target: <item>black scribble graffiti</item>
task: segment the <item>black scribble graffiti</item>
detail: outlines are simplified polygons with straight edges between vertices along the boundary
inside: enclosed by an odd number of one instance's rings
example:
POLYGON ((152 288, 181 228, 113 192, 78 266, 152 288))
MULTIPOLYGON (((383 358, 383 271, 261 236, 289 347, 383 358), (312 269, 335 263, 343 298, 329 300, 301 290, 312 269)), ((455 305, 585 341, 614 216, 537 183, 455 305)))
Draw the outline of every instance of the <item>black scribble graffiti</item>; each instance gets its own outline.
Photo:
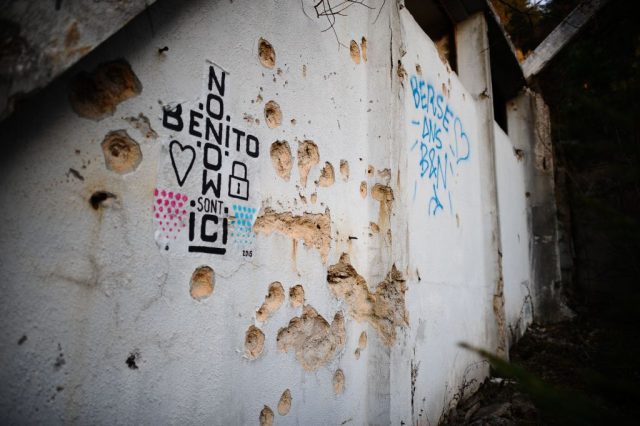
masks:
MULTIPOLYGON (((347 17, 346 11, 353 6, 361 6, 374 11, 376 7, 370 6, 366 0, 318 0, 313 7, 315 14, 315 18, 321 20, 326 20, 327 27, 320 32, 332 31, 339 46, 348 47, 341 42, 335 28, 336 20, 340 17, 347 17)), ((382 4, 374 22, 376 22, 387 0, 383 0, 382 4)), ((304 0, 301 0, 301 5, 304 13, 308 18, 312 19, 307 13, 304 7, 304 0)))

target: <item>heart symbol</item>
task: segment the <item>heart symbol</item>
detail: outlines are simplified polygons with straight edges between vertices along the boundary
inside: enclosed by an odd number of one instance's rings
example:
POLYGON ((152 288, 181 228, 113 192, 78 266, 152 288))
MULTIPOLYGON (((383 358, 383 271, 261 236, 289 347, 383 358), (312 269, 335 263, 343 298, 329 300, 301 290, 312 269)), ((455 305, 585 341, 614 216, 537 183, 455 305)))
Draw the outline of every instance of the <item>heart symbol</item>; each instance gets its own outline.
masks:
POLYGON ((195 149, 190 146, 183 146, 177 141, 175 140, 170 143, 169 147, 172 165, 180 187, 182 187, 195 161, 195 149), (185 172, 181 173, 179 169, 181 169, 185 172))

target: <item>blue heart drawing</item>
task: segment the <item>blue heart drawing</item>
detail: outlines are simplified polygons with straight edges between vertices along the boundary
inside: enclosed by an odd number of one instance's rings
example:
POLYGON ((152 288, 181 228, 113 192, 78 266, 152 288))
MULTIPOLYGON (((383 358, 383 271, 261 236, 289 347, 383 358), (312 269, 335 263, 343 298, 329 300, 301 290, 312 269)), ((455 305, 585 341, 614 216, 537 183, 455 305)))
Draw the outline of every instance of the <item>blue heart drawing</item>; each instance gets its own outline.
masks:
POLYGON ((190 171, 194 163, 196 154, 194 148, 188 145, 182 146, 178 141, 174 140, 169 144, 169 149, 173 168, 178 182, 179 186, 182 187, 187 178, 190 171), (184 166, 188 163, 188 166, 184 166))

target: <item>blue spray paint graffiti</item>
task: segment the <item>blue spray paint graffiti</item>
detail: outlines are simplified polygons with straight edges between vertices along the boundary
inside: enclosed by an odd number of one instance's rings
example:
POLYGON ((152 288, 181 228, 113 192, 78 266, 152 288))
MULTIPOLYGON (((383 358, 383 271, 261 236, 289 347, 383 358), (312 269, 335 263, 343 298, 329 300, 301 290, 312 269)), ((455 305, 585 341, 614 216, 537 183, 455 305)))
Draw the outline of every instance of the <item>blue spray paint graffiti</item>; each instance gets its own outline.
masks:
POLYGON ((232 204, 233 211, 233 215, 230 220, 230 224, 232 229, 231 236, 235 244, 241 247, 250 247, 255 239, 255 235, 252 230, 253 220, 257 210, 254 208, 244 206, 237 204, 232 204))
POLYGON ((446 207, 453 214, 452 191, 450 177, 456 173, 459 165, 470 158, 470 142, 461 120, 447 103, 443 94, 436 90, 432 84, 427 84, 422 78, 412 75, 410 79, 413 100, 415 109, 419 114, 418 118, 412 118, 411 125, 416 127, 417 136, 411 147, 411 151, 418 153, 419 182, 414 183, 414 200, 419 185, 423 182, 429 187, 430 194, 428 204, 429 215, 435 215, 446 207))

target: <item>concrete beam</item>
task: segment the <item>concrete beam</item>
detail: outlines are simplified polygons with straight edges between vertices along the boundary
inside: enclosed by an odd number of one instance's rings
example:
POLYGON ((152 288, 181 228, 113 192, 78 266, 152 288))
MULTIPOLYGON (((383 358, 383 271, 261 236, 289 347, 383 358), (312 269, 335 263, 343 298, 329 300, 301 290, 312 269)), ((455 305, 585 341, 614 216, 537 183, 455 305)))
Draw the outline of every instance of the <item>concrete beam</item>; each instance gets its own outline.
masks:
POLYGON ((539 74, 555 56, 579 31, 590 19, 608 0, 585 0, 574 9, 540 44, 527 58, 523 63, 522 66, 525 77, 528 80, 535 75, 539 74))
MULTIPOLYGON (((15 99, 43 87, 94 49, 156 0, 133 0, 126 2, 118 0, 107 0, 98 2, 17 0, 6 2, 0 2, 2 13, 0 20, 0 37, 4 46, 0 54, 0 121, 12 112, 15 99)), ((154 31, 150 20, 150 32, 154 31)))

